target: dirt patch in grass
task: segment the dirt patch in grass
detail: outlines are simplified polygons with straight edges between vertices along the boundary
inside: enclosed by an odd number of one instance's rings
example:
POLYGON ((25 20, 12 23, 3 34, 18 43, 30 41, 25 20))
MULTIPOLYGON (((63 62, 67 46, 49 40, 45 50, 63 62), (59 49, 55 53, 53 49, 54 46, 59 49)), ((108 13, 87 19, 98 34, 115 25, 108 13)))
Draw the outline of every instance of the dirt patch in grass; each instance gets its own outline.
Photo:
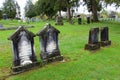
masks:
POLYGON ((1 68, 0 71, 0 80, 7 80, 5 79, 12 75, 11 72, 12 71, 8 68, 4 67, 5 68, 1 68))

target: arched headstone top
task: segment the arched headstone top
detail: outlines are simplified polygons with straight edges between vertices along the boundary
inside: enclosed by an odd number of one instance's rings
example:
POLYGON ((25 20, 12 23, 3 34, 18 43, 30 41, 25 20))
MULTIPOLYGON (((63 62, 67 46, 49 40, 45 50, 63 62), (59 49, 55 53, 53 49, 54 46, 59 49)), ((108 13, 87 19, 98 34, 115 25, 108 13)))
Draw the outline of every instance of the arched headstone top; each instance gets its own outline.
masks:
POLYGON ((50 30, 54 32, 59 33, 60 33, 60 31, 52 26, 51 24, 47 23, 42 30, 41 30, 35 35, 40 36, 45 34, 50 30))
POLYGON ((30 36, 28 37, 32 37, 30 38, 35 37, 35 34, 27 30, 24 26, 20 26, 13 34, 8 37, 8 40, 12 40, 16 39, 19 35, 21 31, 25 31, 27 34, 28 35, 30 36))

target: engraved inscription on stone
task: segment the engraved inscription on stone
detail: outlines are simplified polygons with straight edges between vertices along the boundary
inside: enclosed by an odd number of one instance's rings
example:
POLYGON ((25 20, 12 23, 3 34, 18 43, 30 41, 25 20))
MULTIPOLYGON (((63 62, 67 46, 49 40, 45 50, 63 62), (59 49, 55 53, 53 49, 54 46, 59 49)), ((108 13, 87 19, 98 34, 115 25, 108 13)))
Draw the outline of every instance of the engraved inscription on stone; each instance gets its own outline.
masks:
POLYGON ((31 42, 27 39, 26 33, 27 32, 24 31, 20 32, 19 37, 20 35, 20 39, 18 43, 18 48, 20 60, 20 64, 22 65, 26 65, 32 63, 32 61, 30 59, 30 55, 32 55, 32 53, 31 48, 32 50, 31 46, 31 42))
POLYGON ((52 31, 50 30, 47 31, 49 32, 48 35, 47 44, 46 51, 49 52, 50 52, 50 55, 56 48, 57 50, 57 46, 53 38, 54 38, 53 35, 54 35, 52 31))

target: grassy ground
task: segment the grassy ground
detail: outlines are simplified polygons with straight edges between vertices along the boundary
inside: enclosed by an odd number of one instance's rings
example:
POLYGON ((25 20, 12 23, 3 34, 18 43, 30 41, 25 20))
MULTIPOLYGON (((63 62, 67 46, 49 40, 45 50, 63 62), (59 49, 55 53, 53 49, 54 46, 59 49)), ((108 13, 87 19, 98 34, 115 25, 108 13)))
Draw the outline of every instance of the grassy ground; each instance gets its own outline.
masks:
MULTIPOLYGON (((59 36, 59 45, 61 52, 61 53, 64 57, 65 62, 56 62, 46 65, 43 67, 28 71, 17 75, 11 76, 5 79, 7 80, 120 80, 120 26, 119 28, 120 23, 102 22, 89 24, 79 25, 78 26, 77 21, 73 26, 66 22, 65 21, 64 26, 57 26, 53 25, 56 23, 53 21, 44 21, 46 22, 42 22, 36 23, 38 22, 32 23, 29 24, 35 26, 35 28, 29 28, 29 30, 35 33, 36 33, 43 28, 42 27, 47 23, 50 23, 57 28, 61 32, 59 36), (103 48, 103 46, 100 50, 93 52, 91 52, 83 49, 88 40, 88 33, 90 28, 93 27, 104 27, 102 26, 107 26, 109 27, 110 37, 111 42, 112 40, 112 45, 108 47, 103 48)), ((12 34, 15 30, 11 30, 7 31, 0 31, 0 79, 9 74, 11 65, 12 63, 12 55, 11 42, 7 40, 8 36, 12 34)), ((5 27, 13 26, 22 25, 20 24, 27 25, 24 23, 19 23, 16 21, 0 21, 0 25, 2 23, 5 27)), ((35 48, 38 61, 40 61, 39 52, 40 54, 40 45, 38 37, 35 37, 35 48)))

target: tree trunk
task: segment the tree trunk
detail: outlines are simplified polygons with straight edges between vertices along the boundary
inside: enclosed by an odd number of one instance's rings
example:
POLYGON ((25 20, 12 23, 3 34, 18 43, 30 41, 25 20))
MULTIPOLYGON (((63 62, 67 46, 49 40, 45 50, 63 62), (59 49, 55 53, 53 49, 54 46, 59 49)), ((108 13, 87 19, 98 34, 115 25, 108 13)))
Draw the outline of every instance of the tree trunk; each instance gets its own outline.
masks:
POLYGON ((96 0, 91 0, 92 2, 92 12, 93 18, 93 22, 98 22, 98 18, 97 11, 97 4, 96 0))
POLYGON ((67 16, 69 22, 71 19, 70 8, 68 6, 67 11, 67 16))
POLYGON ((71 15, 70 7, 68 7, 67 10, 67 14, 68 22, 71 24, 73 24, 73 22, 71 18, 72 18, 71 15))
POLYGON ((61 11, 59 11, 59 15, 61 18, 61 11))

